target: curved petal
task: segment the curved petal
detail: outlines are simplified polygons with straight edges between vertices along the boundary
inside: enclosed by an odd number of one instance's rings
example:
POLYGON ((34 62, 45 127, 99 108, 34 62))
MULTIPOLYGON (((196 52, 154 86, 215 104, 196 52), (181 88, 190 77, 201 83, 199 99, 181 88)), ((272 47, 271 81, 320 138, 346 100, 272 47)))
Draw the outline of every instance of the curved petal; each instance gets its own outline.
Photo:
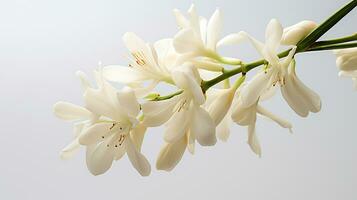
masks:
POLYGON ((276 19, 272 19, 268 24, 266 29, 265 38, 266 42, 265 44, 269 51, 276 52, 281 42, 282 37, 283 33, 283 28, 279 21, 276 19))
POLYGON ((55 104, 53 109, 56 116, 62 119, 67 120, 71 120, 88 119, 92 117, 93 116, 92 113, 85 108, 71 103, 66 102, 62 102, 60 101, 55 104))
POLYGON ((216 49, 216 45, 219 39, 221 30, 222 28, 222 19, 221 14, 219 9, 216 9, 216 10, 213 14, 209 20, 207 27, 207 47, 212 50, 214 50, 216 49))
POLYGON ((231 118, 230 120, 231 113, 229 112, 223 119, 220 124, 216 127, 216 134, 218 138, 222 141, 226 142, 228 139, 230 135, 231 118))
POLYGON ((182 137, 181 139, 176 142, 171 144, 169 143, 165 144, 161 150, 158 156, 158 158, 156 164, 156 168, 159 170, 171 171, 179 162, 181 160, 186 148, 187 143, 185 137, 182 137))
POLYGON ((164 133, 164 140, 169 143, 173 143, 179 140, 183 137, 186 132, 188 128, 188 121, 190 117, 189 115, 189 111, 188 111, 185 109, 181 109, 173 114, 171 118, 167 123, 167 125, 166 129, 164 133))
POLYGON ((114 157, 113 151, 110 147, 108 148, 106 142, 102 142, 96 146, 93 150, 89 151, 87 151, 87 161, 87 166, 90 172, 94 175, 99 175, 104 173, 111 167, 114 157))
POLYGON ((103 68, 103 75, 107 80, 117 82, 126 83, 130 83, 134 82, 143 81, 149 79, 149 77, 143 72, 130 67, 120 66, 115 65, 111 65, 103 68))
POLYGON ((76 74, 76 75, 80 80, 82 88, 84 91, 89 88, 91 87, 91 85, 88 78, 86 74, 81 71, 77 71, 76 74))
POLYGON ((208 110, 209 113, 215 123, 216 126, 220 123, 227 113, 232 103, 235 91, 236 90, 230 89, 225 89, 222 94, 221 94, 217 97, 216 98, 209 107, 208 110))
POLYGON ((256 109, 258 102, 257 100, 255 103, 249 107, 243 107, 240 100, 235 106, 234 106, 231 118, 232 118, 233 121, 240 125, 245 126, 246 126, 253 123, 255 120, 256 122, 256 109))
POLYGON ((284 29, 282 39, 281 44, 286 45, 296 45, 299 41, 303 39, 309 34, 318 26, 316 22, 304 20, 298 23, 288 27, 284 29))
POLYGON ((251 124, 248 127, 248 143, 252 151, 260 157, 261 157, 261 147, 255 131, 255 122, 251 124))
POLYGON ((79 150, 80 146, 79 142, 78 144, 78 140, 77 138, 75 139, 69 144, 67 146, 61 150, 60 155, 61 159, 66 160, 72 158, 75 153, 79 150))
POLYGON ((184 53, 194 52, 198 51, 203 48, 203 45, 201 40, 197 38, 193 29, 184 29, 180 31, 174 36, 173 45, 177 53, 185 54, 184 53))
POLYGON ((124 87, 122 90, 117 93, 118 100, 122 108, 123 109, 124 109, 129 116, 135 117, 139 114, 140 110, 140 106, 135 95, 135 94, 134 90, 128 87, 124 87))
POLYGON ((174 109, 176 105, 180 99, 180 96, 176 96, 167 100, 159 101, 149 101, 142 104, 142 108, 144 116, 144 118, 143 122, 146 126, 153 127, 159 126, 168 121, 173 114, 174 113, 174 109))
POLYGON ((210 116, 208 112, 199 106, 194 105, 192 109, 193 109, 192 117, 191 126, 190 132, 194 134, 199 144, 203 146, 210 146, 215 145, 217 141, 215 131, 215 124, 213 120, 210 116))
POLYGON ((80 136, 79 137, 79 143, 83 145, 90 145, 100 141, 104 139, 103 138, 107 137, 111 130, 114 125, 113 123, 97 123, 93 125, 84 130, 80 136))
POLYGON ((266 89, 267 89, 269 81, 273 74, 272 70, 268 70, 267 72, 260 72, 256 75, 254 76, 252 80, 241 89, 241 94, 240 92, 243 107, 249 107, 253 104, 256 103, 259 98, 266 89))
POLYGON ((151 169, 151 167, 147 159, 137 150, 135 146, 132 142, 130 137, 125 140, 126 141, 125 143, 128 157, 134 167, 142 176, 146 176, 150 175, 151 169))
POLYGON ((218 41, 217 46, 218 47, 226 45, 233 45, 240 44, 245 38, 242 33, 232 33, 234 34, 230 34, 226 36, 220 40, 218 41))
POLYGON ((262 115, 274 121, 282 127, 284 128, 288 128, 291 133, 292 131, 292 127, 291 123, 275 115, 261 106, 259 104, 257 107, 257 112, 262 115))
POLYGON ((147 129, 147 128, 143 123, 139 123, 135 128, 131 130, 130 135, 131 139, 137 150, 137 151, 141 152, 141 148, 145 133, 147 129))
POLYGON ((179 27, 181 28, 185 28, 189 26, 189 22, 181 12, 182 11, 177 10, 179 9, 174 9, 173 12, 176 19, 176 21, 179 27))

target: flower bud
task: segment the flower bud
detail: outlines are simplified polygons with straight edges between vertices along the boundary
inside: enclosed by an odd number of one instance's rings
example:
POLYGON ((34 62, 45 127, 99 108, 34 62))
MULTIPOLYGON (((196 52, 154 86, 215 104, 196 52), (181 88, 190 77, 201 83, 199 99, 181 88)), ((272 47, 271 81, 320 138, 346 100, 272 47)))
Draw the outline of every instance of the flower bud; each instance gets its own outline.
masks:
POLYGON ((337 57, 336 64, 339 68, 340 70, 345 71, 352 71, 357 70, 357 48, 350 48, 348 49, 336 50, 335 53, 337 57))
POLYGON ((283 35, 282 39, 281 44, 286 45, 296 45, 299 41, 303 39, 314 30, 317 26, 318 25, 314 22, 305 20, 284 29, 283 35))

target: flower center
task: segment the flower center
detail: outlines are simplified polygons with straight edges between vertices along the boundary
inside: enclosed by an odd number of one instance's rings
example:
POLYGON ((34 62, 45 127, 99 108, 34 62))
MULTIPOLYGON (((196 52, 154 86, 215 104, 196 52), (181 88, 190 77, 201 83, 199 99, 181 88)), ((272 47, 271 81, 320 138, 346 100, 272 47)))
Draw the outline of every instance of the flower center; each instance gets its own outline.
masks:
POLYGON ((142 66, 146 65, 146 59, 144 53, 140 51, 136 52, 133 52, 132 55, 135 59, 135 61, 137 65, 142 66))

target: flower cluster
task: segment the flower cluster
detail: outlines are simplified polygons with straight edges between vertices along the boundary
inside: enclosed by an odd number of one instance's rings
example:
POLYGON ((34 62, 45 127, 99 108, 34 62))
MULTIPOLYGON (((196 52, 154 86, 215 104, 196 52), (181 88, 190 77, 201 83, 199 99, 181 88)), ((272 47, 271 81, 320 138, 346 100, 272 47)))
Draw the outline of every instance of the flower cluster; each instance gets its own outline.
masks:
MULTIPOLYGON (((319 96, 299 79, 296 72, 296 62, 294 57, 298 50, 297 44, 311 33, 318 25, 311 21, 303 21, 285 28, 274 18, 267 24, 264 42, 259 41, 247 33, 242 31, 221 37, 222 21, 221 12, 217 9, 208 20, 198 15, 193 4, 186 13, 176 10, 174 12, 179 29, 173 38, 162 39, 152 44, 146 42, 132 32, 124 33, 123 40, 129 52, 129 66, 114 65, 101 67, 94 72, 96 87, 92 85, 84 73, 78 72, 83 89, 84 107, 65 102, 59 102, 54 105, 54 112, 59 118, 74 122, 74 140, 60 152, 63 159, 69 158, 83 145, 86 149, 86 160, 89 171, 95 175, 103 174, 110 168, 114 160, 119 160, 126 153, 134 168, 143 176, 148 176, 151 171, 150 163, 140 151, 147 128, 164 125, 163 145, 156 162, 156 169, 170 171, 179 163, 186 150, 194 155, 196 143, 202 146, 214 146, 219 138, 222 142, 228 140, 232 123, 247 127, 249 145, 253 152, 261 157, 262 149, 255 129, 258 115, 267 118, 292 132, 292 124, 269 111, 261 105, 262 101, 269 100, 279 87, 284 100, 298 116, 307 117, 310 112, 315 113, 321 110, 321 102, 319 96), (225 57, 220 54, 218 50, 227 45, 238 45, 245 41, 251 43, 261 57, 263 67, 250 80, 246 80, 246 73, 252 69, 242 59, 225 57), (176 92, 163 96, 155 92, 159 83, 166 83, 177 88, 176 92), (122 83, 126 86, 120 89, 113 86, 112 82, 122 83), (234 72, 240 72, 241 76, 235 79, 231 78, 234 72), (279 49, 286 49, 285 53, 279 54, 279 49), (208 81, 207 76, 213 78, 208 81)), ((357 49, 337 50, 337 64, 342 70, 340 74, 353 77, 357 88, 357 49)))

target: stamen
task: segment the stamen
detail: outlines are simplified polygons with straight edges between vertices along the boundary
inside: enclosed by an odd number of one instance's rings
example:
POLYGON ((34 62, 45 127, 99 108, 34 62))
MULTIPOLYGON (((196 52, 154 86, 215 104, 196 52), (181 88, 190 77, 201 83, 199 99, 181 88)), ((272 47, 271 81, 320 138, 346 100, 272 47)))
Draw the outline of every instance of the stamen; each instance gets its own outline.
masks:
POLYGON ((132 55, 135 59, 136 64, 140 65, 138 66, 142 66, 146 65, 145 56, 142 52, 138 51, 139 52, 132 53, 132 55))

